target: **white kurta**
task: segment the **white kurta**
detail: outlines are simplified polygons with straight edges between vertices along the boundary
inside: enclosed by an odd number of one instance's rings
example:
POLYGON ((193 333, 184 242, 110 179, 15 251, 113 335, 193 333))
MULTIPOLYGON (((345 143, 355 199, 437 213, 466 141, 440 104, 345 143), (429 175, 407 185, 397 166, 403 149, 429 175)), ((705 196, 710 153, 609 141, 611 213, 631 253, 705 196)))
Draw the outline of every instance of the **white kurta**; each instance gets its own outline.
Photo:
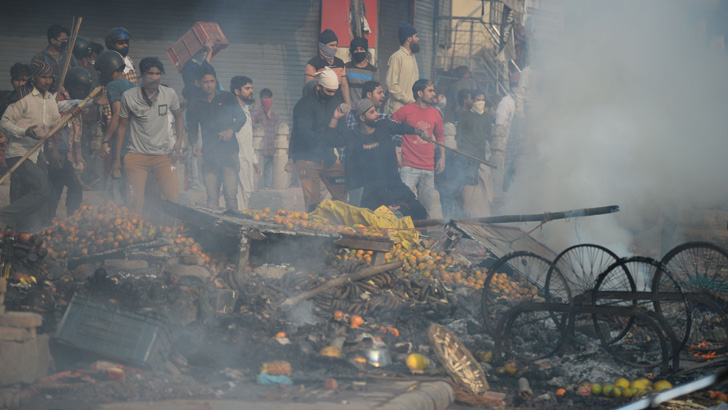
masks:
POLYGON ((253 135, 252 116, 247 105, 242 108, 246 116, 246 121, 242 128, 236 134, 239 146, 239 152, 238 156, 240 165, 239 178, 240 185, 238 191, 238 207, 241 211, 248 208, 248 202, 255 185, 255 166, 258 162, 253 145, 253 135))

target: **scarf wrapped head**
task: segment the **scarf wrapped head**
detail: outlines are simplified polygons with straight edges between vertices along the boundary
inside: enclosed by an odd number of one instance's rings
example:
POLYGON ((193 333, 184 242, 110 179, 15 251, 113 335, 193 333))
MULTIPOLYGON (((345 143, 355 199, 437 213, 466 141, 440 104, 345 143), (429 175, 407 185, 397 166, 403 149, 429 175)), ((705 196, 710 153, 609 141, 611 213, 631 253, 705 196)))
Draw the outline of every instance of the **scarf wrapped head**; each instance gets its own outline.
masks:
POLYGON ((33 60, 30 65, 30 76, 27 83, 18 90, 17 100, 21 99, 32 93, 32 92, 35 87, 35 83, 37 78, 42 76, 53 75, 53 69, 51 65, 44 61, 40 60, 33 60))
POLYGON ((48 63, 44 61, 40 60, 36 60, 31 62, 30 69, 31 67, 30 76, 32 78, 36 78, 41 76, 52 75, 53 71, 52 66, 48 63))

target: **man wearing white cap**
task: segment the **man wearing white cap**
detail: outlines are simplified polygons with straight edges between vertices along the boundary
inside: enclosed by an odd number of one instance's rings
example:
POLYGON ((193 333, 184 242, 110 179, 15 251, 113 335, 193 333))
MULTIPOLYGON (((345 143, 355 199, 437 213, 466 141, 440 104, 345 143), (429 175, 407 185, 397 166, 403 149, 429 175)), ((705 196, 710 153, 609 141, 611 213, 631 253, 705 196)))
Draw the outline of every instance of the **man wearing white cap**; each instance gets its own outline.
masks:
POLYGON ((308 212, 314 210, 321 200, 320 195, 320 182, 323 182, 334 200, 346 201, 346 191, 344 182, 344 169, 336 156, 333 148, 327 146, 324 135, 326 129, 335 109, 342 103, 341 93, 337 93, 339 86, 339 80, 337 74, 332 70, 327 68, 317 74, 317 83, 315 89, 302 97, 294 107, 293 116, 293 127, 290 145, 289 156, 295 163, 304 196, 305 205, 308 212))

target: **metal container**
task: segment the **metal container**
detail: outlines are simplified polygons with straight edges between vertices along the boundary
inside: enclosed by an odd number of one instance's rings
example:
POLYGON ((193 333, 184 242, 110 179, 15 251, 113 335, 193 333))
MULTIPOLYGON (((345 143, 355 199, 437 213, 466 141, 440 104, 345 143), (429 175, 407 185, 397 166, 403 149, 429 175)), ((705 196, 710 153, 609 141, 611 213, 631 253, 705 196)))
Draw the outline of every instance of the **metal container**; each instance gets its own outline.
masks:
POLYGON ((385 367, 391 365, 392 363, 391 357, 389 351, 386 349, 361 349, 359 352, 366 358, 369 364, 375 367, 385 367))

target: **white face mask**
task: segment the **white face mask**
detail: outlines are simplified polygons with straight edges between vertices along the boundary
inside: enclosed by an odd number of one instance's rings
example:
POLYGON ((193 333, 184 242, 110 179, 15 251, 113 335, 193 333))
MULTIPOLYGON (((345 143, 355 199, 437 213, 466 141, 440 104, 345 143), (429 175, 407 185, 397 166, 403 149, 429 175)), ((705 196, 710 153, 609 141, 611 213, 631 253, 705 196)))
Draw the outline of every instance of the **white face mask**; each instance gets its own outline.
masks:
POLYGON ((485 101, 476 101, 478 102, 474 102, 472 107, 472 111, 478 114, 483 114, 485 109, 485 101))

